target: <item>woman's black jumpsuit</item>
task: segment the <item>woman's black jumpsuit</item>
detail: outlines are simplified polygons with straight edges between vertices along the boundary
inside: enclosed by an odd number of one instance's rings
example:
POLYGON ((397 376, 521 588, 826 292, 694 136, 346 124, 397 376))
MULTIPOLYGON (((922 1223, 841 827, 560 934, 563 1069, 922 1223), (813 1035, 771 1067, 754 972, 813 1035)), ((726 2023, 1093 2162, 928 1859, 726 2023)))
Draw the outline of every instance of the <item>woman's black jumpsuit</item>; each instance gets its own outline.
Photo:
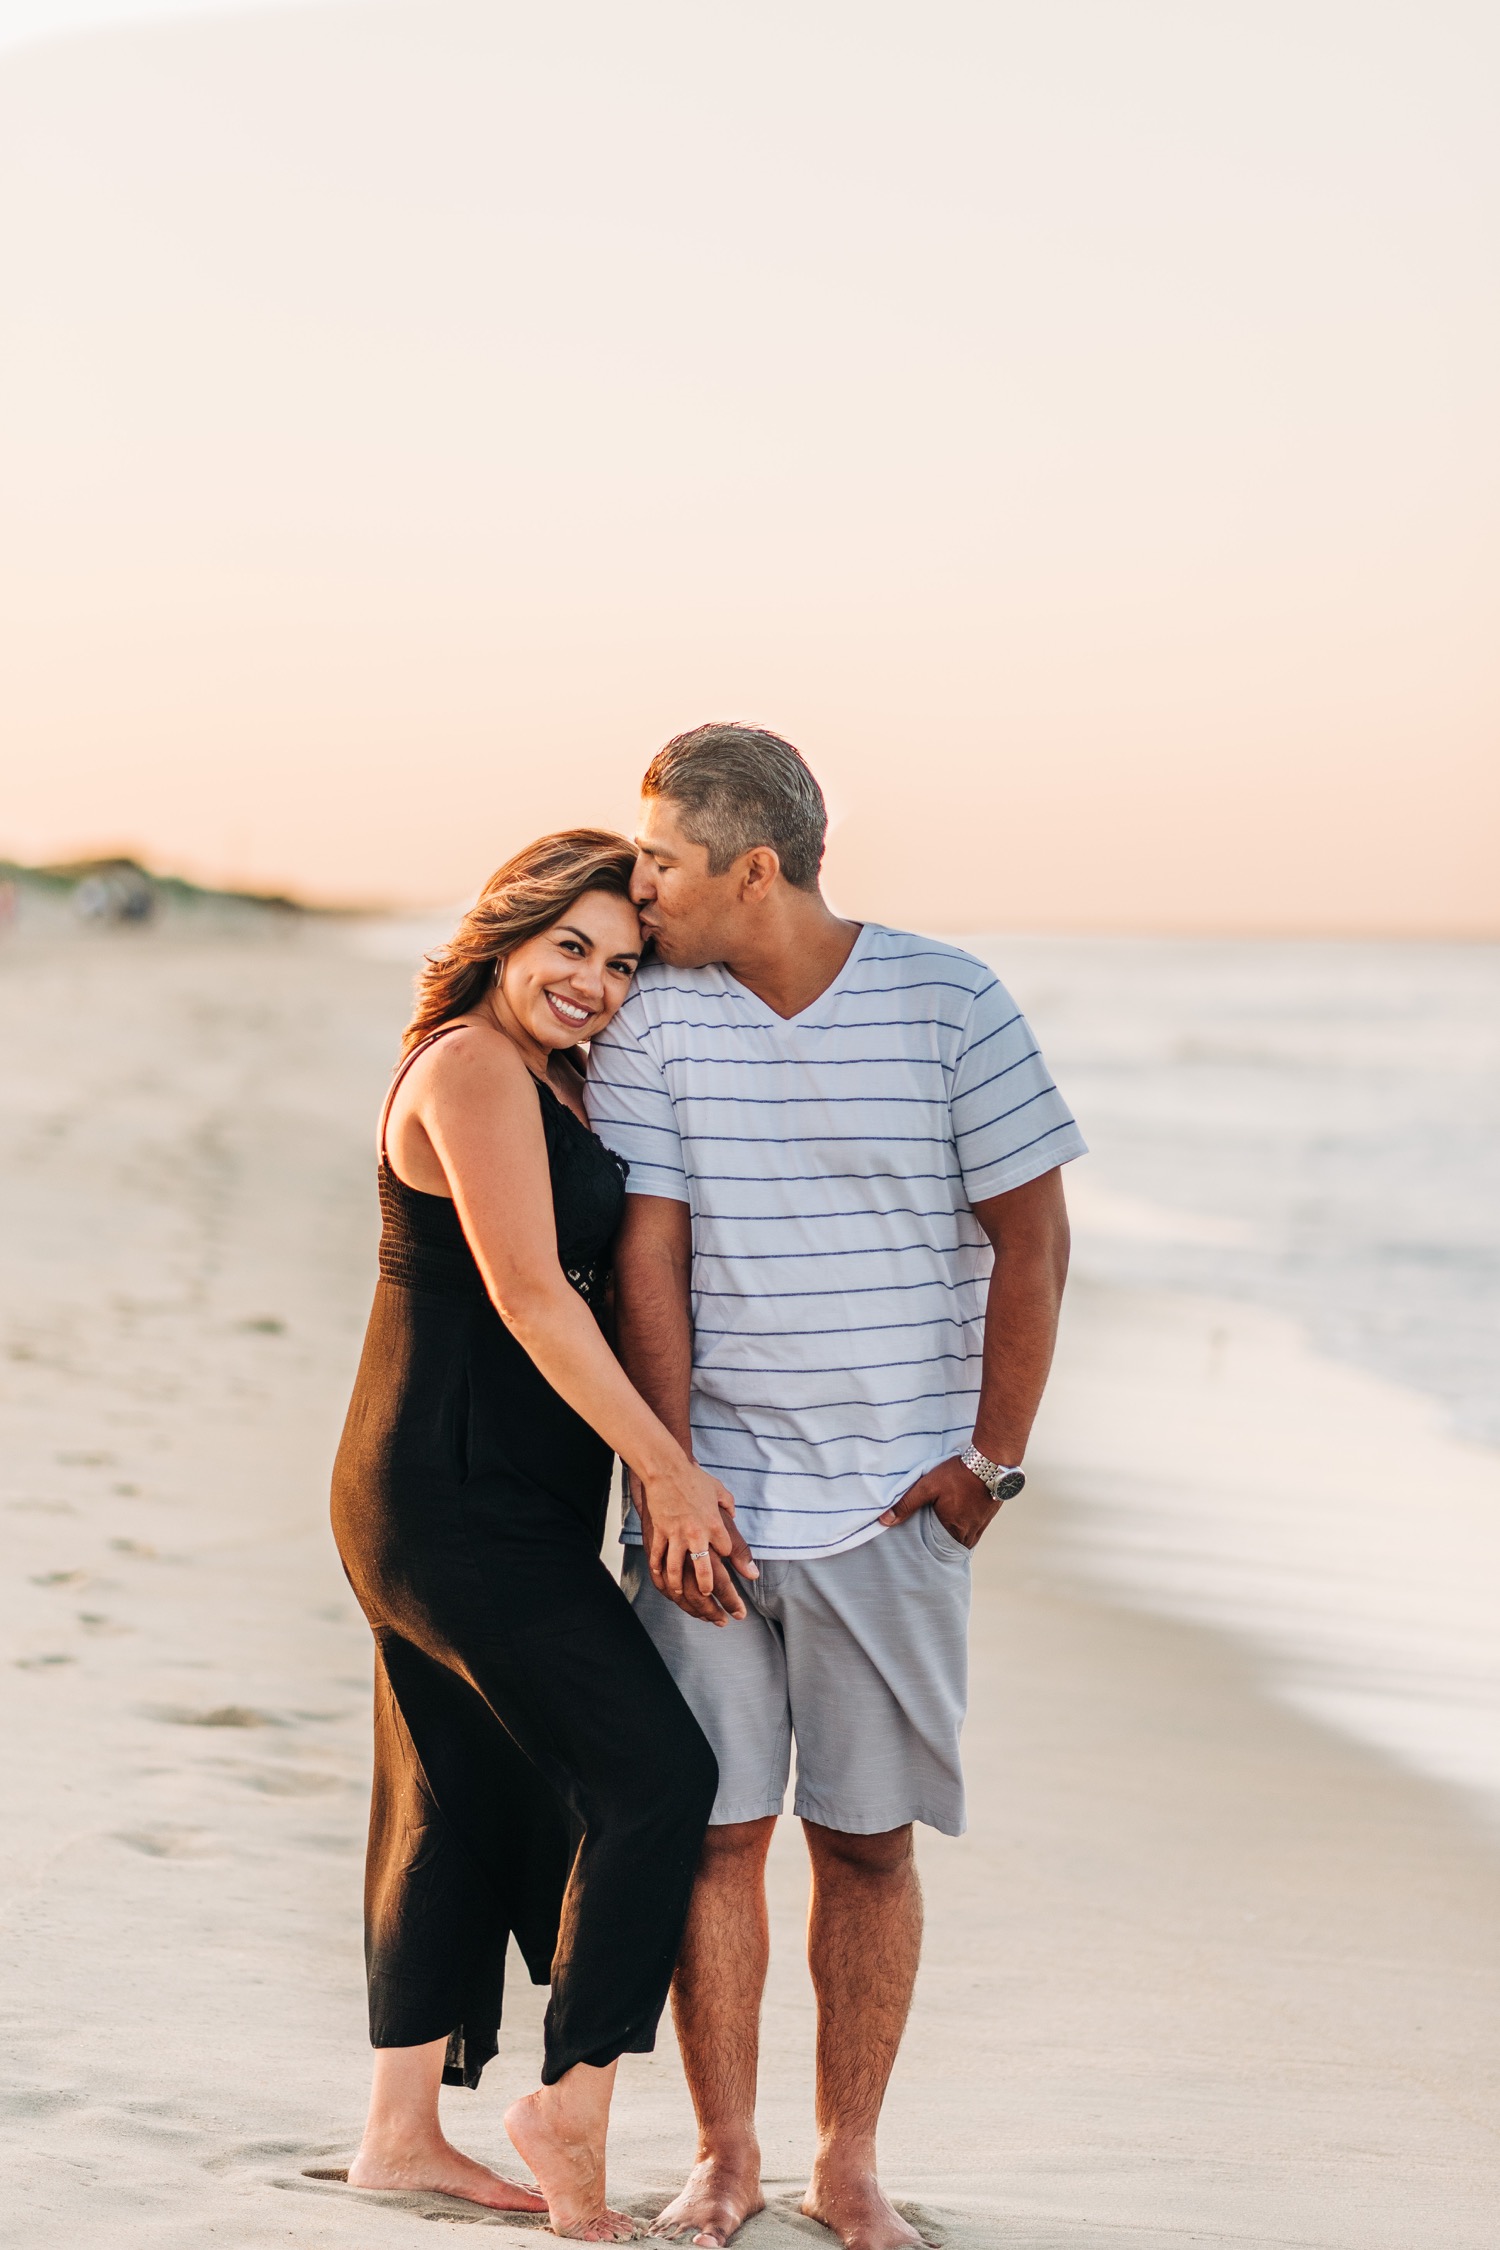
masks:
MULTIPOLYGON (((670 1982, 717 1777, 713 1754, 654 1647, 600 1558, 611 1469, 610 1448, 547 1382, 493 1308, 451 1200, 407 1188, 382 1153, 380 1278, 333 1479, 333 1524, 341 1558, 376 1641, 375 1765, 366 1878, 366 1948, 372 2045, 393 2048, 449 2039, 445 2080, 474 2086, 496 2049, 507 1939, 513 1931, 534 1982, 551 1982, 542 2081, 553 2084, 570 2066, 650 2050, 670 1982)), ((570 1283, 597 1310, 624 1201, 621 1163, 539 1079, 560 1260, 570 1283)))

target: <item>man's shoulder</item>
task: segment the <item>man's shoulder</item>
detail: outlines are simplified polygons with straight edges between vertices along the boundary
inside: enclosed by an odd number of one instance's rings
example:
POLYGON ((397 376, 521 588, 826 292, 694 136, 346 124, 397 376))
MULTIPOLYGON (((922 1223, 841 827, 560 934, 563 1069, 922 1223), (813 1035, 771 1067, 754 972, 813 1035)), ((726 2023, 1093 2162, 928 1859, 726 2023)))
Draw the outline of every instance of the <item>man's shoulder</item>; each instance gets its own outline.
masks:
MULTIPOLYGON (((919 991, 933 987, 953 988, 975 998, 999 984, 995 971, 980 959, 957 945, 922 934, 881 925, 870 925, 864 959, 869 965, 900 974, 899 988, 919 991)), ((897 984, 893 974, 889 982, 897 984)))
POLYGON ((721 992, 725 983, 725 970, 717 963, 694 967, 682 967, 653 956, 641 963, 632 982, 631 999, 648 996, 660 999, 679 994, 690 997, 721 992))

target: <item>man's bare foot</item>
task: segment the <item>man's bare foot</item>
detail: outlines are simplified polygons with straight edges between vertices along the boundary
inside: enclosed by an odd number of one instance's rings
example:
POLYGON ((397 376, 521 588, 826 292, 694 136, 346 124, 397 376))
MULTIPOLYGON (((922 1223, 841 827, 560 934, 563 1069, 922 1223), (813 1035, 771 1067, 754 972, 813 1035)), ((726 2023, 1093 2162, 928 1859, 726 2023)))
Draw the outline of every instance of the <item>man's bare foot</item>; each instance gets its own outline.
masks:
POLYGON ((706 2156, 695 2165, 682 2191, 658 2216, 648 2231, 655 2237, 701 2246, 701 2250, 723 2250, 746 2220, 764 2209, 758 2148, 751 2147, 737 2157, 706 2156))
POLYGON ((537 2179, 549 2213, 552 2233, 567 2239, 589 2242, 617 2242, 635 2239, 639 2230, 634 2219, 606 2207, 603 2146, 565 2131, 557 2087, 546 2087, 513 2103, 504 2114, 504 2124, 511 2141, 537 2179))
POLYGON ((913 2250, 926 2240, 900 2215, 882 2192, 872 2164, 825 2159, 819 2161, 801 2210, 833 2231, 848 2250, 913 2250))
POLYGON ((500 2210, 536 2212, 546 2208, 543 2198, 528 2188, 507 2179, 458 2151, 440 2134, 417 2145, 366 2140, 346 2174, 350 2186, 366 2190, 394 2192, 438 2192, 500 2210))

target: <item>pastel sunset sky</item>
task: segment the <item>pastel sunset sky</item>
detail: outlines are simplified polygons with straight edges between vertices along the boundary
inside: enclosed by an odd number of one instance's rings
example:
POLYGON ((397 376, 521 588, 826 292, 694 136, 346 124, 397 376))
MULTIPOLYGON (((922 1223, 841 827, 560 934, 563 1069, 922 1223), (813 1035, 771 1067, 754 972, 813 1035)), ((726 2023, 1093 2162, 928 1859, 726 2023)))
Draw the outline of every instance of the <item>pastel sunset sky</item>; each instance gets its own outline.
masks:
POLYGON ((1500 12, 1477 0, 417 0, 232 7, 0 0, 1 852, 31 860, 124 845, 165 867, 332 900, 453 901, 531 833, 577 819, 632 824, 637 775, 665 735, 710 716, 760 719, 802 746, 834 802, 830 891, 849 911, 939 928, 1500 933, 1500 12))

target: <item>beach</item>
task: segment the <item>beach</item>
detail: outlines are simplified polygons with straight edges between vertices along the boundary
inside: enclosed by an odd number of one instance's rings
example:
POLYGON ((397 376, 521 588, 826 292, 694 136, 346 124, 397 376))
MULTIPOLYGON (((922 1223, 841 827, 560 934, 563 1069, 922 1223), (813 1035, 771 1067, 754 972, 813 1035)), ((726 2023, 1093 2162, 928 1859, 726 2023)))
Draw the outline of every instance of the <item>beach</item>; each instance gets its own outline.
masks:
MULTIPOLYGON (((1144 1168, 1096 1195, 1028 1487, 977 1556, 967 1837, 920 1840, 929 1925, 924 1969, 881 2140, 891 2192, 954 2250, 1182 2250, 1193 2243, 1340 2250, 1489 2250, 1500 2200, 1500 1777, 1494 1774, 1491 1570, 1500 1515, 1500 1455, 1360 1348, 1327 1357, 1252 1274, 1132 1265, 1119 1245, 1159 1242, 1169 1188, 1144 1168)), ((326 1483, 374 1275, 373 1122, 405 1012, 414 946, 352 919, 275 916, 122 930, 19 926, 0 943, 1 1519, 4 1525, 3 2192, 30 2245, 412 2245, 444 2221, 538 2233, 446 2202, 356 2195, 331 2178, 356 2146, 367 2081, 358 1905, 369 1754, 369 1643, 326 1529, 326 1483)), ((784 1822, 773 1858, 773 1944, 761 2107, 771 2209, 744 2232, 747 2250, 832 2239, 794 2210, 811 2151, 811 1995, 799 1950, 806 1887, 798 1837, 784 1822)), ((611 2190, 643 2216, 667 2200, 692 2152, 691 2113, 668 2030, 654 2055, 621 2065, 611 2190)), ((536 2076, 542 1995, 518 1981, 482 2090, 443 2097, 454 2139, 505 2168, 500 2110, 536 2076)), ((1056 961, 1032 953, 1017 984, 1088 1127, 1061 1004, 1047 1023, 1056 961)), ((1239 1256, 1248 1214, 1184 1197, 1183 1256, 1239 1256)))

